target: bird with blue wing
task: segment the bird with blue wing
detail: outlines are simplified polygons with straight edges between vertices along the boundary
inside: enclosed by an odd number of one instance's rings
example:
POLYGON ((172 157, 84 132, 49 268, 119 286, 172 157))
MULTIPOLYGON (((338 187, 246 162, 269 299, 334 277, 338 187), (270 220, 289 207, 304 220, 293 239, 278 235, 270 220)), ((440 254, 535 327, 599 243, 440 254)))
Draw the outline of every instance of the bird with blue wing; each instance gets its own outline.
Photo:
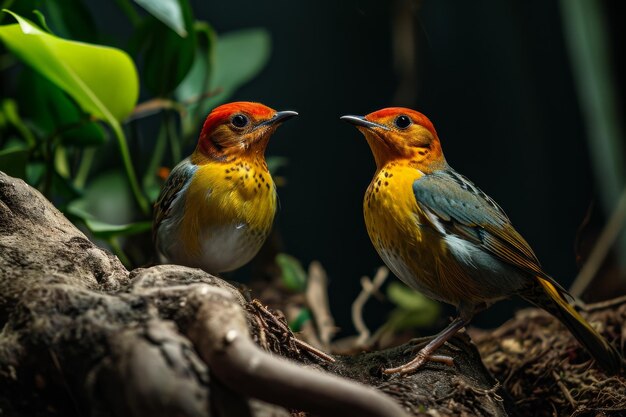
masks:
POLYGON ((435 354, 437 349, 471 321, 473 315, 499 300, 518 295, 555 316, 561 321, 607 373, 614 374, 621 371, 624 362, 619 352, 583 318, 569 302, 570 296, 564 288, 544 271, 530 246, 515 229, 500 206, 470 181, 450 167, 445 159, 437 132, 428 118, 419 112, 405 108, 387 108, 362 116, 345 115, 341 119, 354 125, 365 137, 372 151, 377 169, 364 197, 364 214, 367 230, 374 247, 390 270, 407 285, 432 298, 456 306, 459 316, 418 352, 414 359, 405 364, 384 370, 385 374, 411 374, 430 360, 452 364, 452 358, 435 354))

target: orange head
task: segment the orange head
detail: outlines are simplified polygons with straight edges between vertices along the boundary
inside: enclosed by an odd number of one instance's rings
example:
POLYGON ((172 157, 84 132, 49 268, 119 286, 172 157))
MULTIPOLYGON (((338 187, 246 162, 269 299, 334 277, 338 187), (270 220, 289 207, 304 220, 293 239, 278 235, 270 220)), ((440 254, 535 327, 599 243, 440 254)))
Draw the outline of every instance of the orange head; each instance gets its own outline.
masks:
POLYGON ((248 102, 233 102, 216 107, 207 117, 203 126, 194 155, 196 161, 206 159, 213 161, 230 161, 235 158, 246 156, 257 157, 262 157, 270 137, 281 123, 299 113, 291 111, 284 111, 278 112, 260 103, 248 102))
POLYGON ((389 162, 397 160, 406 160, 423 172, 431 172, 445 167, 446 163, 437 134, 433 125, 427 117, 421 113, 407 108, 394 107, 379 110, 364 116, 343 115, 340 119, 355 125, 365 136, 372 151, 378 168, 382 167, 389 162))

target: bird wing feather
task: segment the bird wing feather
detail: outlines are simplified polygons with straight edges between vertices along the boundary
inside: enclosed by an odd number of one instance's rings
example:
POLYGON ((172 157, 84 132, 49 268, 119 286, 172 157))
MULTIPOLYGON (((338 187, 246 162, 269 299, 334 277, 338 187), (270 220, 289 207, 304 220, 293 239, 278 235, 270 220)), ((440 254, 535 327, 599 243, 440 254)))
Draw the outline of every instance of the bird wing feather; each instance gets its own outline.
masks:
POLYGON ((535 276, 540 276, 547 279, 564 292, 563 288, 543 271, 536 256, 528 244, 523 238, 513 227, 508 217, 497 203, 467 179, 451 169, 431 173, 421 177, 413 183, 413 189, 416 200, 421 209, 429 211, 437 216, 447 233, 453 234, 478 245, 499 259, 535 276))
POLYGON ((154 212, 153 235, 155 238, 159 226, 170 214, 174 202, 180 193, 188 184, 196 170, 196 166, 191 163, 188 158, 180 163, 172 170, 165 183, 157 200, 154 205, 154 212))

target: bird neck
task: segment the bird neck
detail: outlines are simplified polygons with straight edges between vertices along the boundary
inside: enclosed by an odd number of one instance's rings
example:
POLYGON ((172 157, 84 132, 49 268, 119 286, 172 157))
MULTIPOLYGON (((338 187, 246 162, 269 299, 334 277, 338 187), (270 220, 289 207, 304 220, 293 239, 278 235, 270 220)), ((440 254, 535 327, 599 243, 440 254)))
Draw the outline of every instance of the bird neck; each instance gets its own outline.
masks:
POLYGON ((202 149, 196 148, 190 158, 191 163, 200 166, 211 163, 227 165, 237 165, 239 162, 260 167, 268 170, 263 151, 258 151, 255 149, 251 149, 245 152, 232 153, 228 155, 224 155, 217 157, 216 155, 204 152, 202 149))
POLYGON ((425 173, 431 173, 439 170, 444 169, 448 166, 439 141, 435 140, 427 143, 407 145, 399 141, 389 141, 376 135, 368 134, 366 138, 375 160, 378 172, 390 163, 394 163, 404 165, 408 165, 425 173))

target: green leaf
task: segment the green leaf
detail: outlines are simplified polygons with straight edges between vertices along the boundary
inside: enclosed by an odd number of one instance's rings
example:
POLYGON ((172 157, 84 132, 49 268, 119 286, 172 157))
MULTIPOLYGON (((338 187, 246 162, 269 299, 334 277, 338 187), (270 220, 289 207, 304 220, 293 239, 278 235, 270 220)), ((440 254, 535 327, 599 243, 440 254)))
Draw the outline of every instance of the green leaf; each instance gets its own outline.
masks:
POLYGON ((88 113, 111 123, 125 119, 132 111, 136 103, 138 95, 138 79, 134 64, 127 54, 118 49, 65 40, 45 32, 29 21, 7 10, 19 23, 0 26, 0 38, 11 52, 66 92, 88 113))
POLYGON ((92 218, 108 223, 115 224, 124 224, 132 222, 135 213, 131 193, 128 187, 128 184, 122 172, 116 171, 110 171, 101 174, 88 183, 85 189, 84 197, 79 201, 73 203, 73 205, 79 207, 84 211, 91 214, 92 218))
POLYGON ((0 170, 11 176, 19 178, 26 179, 26 167, 29 155, 29 149, 21 148, 4 149, 0 151, 0 170))
MULTIPOLYGON (((253 28, 218 35, 213 60, 210 51, 208 61, 205 56, 195 60, 193 69, 181 84, 176 91, 176 96, 179 101, 184 102, 194 101, 189 106, 189 113, 199 112, 204 116, 213 108, 229 99, 238 88, 255 77, 263 68, 269 60, 271 48, 271 39, 268 31, 261 28, 253 28), (216 94, 202 101, 199 110, 197 98, 214 90, 216 94), (206 90, 202 90, 203 80, 202 76, 210 72, 210 81, 206 90)), ((198 128, 192 124, 187 123, 187 130, 198 128)))
POLYGON ((418 311, 430 309, 434 305, 438 305, 438 304, 422 294, 398 282, 391 282, 387 288, 387 296, 389 300, 400 308, 405 310, 418 311))
POLYGON ((74 208, 68 208, 68 212, 80 218, 88 229, 95 237, 106 240, 113 237, 128 236, 147 232, 151 230, 152 224, 150 221, 144 221, 120 225, 115 225, 89 218, 80 216, 78 211, 76 213, 74 208))
POLYGON ((123 174, 119 172, 110 172, 101 175, 91 182, 86 189, 84 197, 72 201, 66 208, 68 213, 82 220, 90 231, 98 238, 106 239, 117 236, 126 236, 145 232, 151 229, 151 221, 137 222, 132 222, 134 214, 132 196, 123 174))
POLYGON ((301 329, 304 323, 311 320, 311 314, 309 309, 307 308, 302 308, 299 313, 297 317, 291 322, 289 324, 289 328, 294 332, 299 332, 301 329))
POLYGON ((61 210, 64 210, 68 203, 81 196, 80 191, 76 189, 68 178, 65 178, 54 169, 51 169, 50 173, 46 172, 46 175, 51 175, 52 180, 51 182, 50 197, 53 204, 61 210))
POLYGON ((33 10, 33 14, 37 17, 39 21, 39 25, 47 32, 53 34, 52 30, 50 30, 46 21, 46 19, 43 13, 42 13, 38 10, 33 10))
POLYGON ((196 49, 193 65, 187 75, 177 88, 174 94, 178 100, 189 105, 189 108, 182 119, 182 124, 183 136, 187 137, 193 132, 199 124, 201 115, 200 112, 208 98, 205 96, 210 84, 210 79, 214 66, 217 35, 211 26, 207 22, 197 21, 194 26, 198 42, 196 49))
POLYGON ((285 157, 277 156, 268 156, 267 158, 266 156, 266 161, 270 174, 275 175, 278 170, 283 167, 287 166, 289 163, 289 159, 285 157))
POLYGON ((175 92, 175 96, 179 101, 183 102, 196 99, 206 92, 208 87, 215 60, 215 45, 217 41, 217 36, 214 30, 205 22, 196 22, 194 28, 198 41, 197 47, 193 64, 187 75, 177 88, 175 92))
POLYGON ((142 42, 145 46, 143 72, 143 78, 148 89, 158 96, 166 97, 178 86, 188 73, 193 64, 196 47, 196 37, 193 27, 192 11, 187 0, 179 0, 178 3, 181 9, 186 29, 188 33, 186 37, 182 38, 175 32, 156 18, 150 19, 141 30, 144 34, 142 42))
POLYGON ((7 10, 19 23, 0 27, 0 37, 8 48, 17 56, 70 95, 81 107, 87 113, 104 120, 109 124, 119 145, 122 159, 135 198, 143 213, 147 215, 149 211, 149 205, 141 191, 130 156, 126 139, 120 124, 132 111, 136 103, 138 95, 138 81, 135 66, 127 54, 118 49, 69 41, 45 33, 31 22, 7 10))
POLYGON ((283 284, 290 290, 297 292, 303 292, 306 287, 307 274, 299 261, 293 256, 283 253, 276 254, 275 260, 281 271, 281 276, 283 284))
POLYGON ((181 37, 186 37, 188 33, 187 32, 180 3, 176 0, 136 0, 134 1, 174 31, 181 37))
POLYGON ((38 161, 34 161, 28 163, 26 167, 26 181, 31 185, 36 185, 41 182, 46 171, 46 163, 38 161))
POLYGON ((47 21, 53 33, 59 36, 85 42, 94 43, 98 42, 100 37, 96 24, 88 9, 82 0, 63 0, 62 2, 58 1, 46 1, 42 3, 43 12, 48 15, 47 21))
POLYGON ((418 327, 426 327, 434 324, 440 314, 440 305, 436 302, 428 298, 424 295, 398 282, 391 282, 387 288, 387 296, 389 300, 397 306, 392 312, 386 324, 390 328, 397 331, 418 327))
POLYGON ((49 136, 59 136, 62 144, 86 147, 105 143, 105 132, 99 123, 90 120, 64 92, 55 85, 34 71, 29 70, 22 72, 19 86, 21 106, 24 110, 24 116, 34 122, 39 129, 49 136))
POLYGON ((17 106, 14 100, 6 99, 0 103, 0 112, 2 115, 5 123, 11 124, 22 137, 29 147, 34 147, 36 143, 35 136, 23 121, 19 114, 17 106))
POLYGON ((429 327, 433 325, 439 317, 439 309, 428 310, 427 312, 419 312, 412 310, 406 310, 398 308, 391 312, 388 320, 385 324, 386 327, 395 331, 400 331, 409 329, 429 327))
POLYGON ((218 94, 207 102, 207 107, 212 108, 226 100, 242 85, 256 76, 268 62, 271 49, 271 39, 268 31, 260 28, 252 28, 229 33, 218 37, 215 67, 211 82, 211 88, 221 90, 218 94))

